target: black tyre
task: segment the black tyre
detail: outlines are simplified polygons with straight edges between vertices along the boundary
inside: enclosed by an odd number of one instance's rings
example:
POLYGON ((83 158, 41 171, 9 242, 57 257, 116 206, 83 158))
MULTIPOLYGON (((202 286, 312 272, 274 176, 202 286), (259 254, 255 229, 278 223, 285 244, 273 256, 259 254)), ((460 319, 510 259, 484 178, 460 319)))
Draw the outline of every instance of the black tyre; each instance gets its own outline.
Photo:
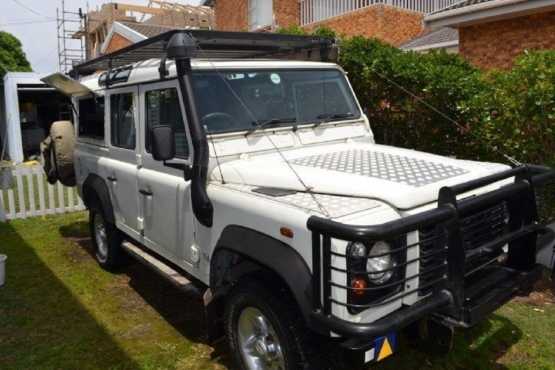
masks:
POLYGON ((238 369, 245 370, 266 369, 285 370, 310 369, 307 359, 307 349, 304 337, 307 333, 301 316, 297 311, 295 303, 290 299, 284 299, 288 292, 273 291, 276 293, 283 293, 278 300, 270 291, 274 290, 268 286, 264 287, 251 279, 239 283, 229 295, 225 312, 225 329, 228 343, 238 369))
POLYGON ((89 213, 89 226, 94 248, 95 257, 100 266, 105 269, 111 271, 120 266, 121 266, 124 261, 125 255, 121 247, 123 237, 120 231, 114 225, 107 221, 102 208, 96 204, 91 206, 89 213))

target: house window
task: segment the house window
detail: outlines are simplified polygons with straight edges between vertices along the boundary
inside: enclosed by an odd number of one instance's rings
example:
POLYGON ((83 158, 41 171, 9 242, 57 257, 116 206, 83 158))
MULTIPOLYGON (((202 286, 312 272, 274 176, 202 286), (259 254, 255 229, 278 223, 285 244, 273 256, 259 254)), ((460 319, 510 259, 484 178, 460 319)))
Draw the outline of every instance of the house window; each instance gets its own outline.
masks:
POLYGON ((249 29, 254 30, 265 27, 273 25, 273 0, 249 0, 249 11, 248 15, 249 23, 249 29))
POLYGON ((161 125, 168 125, 173 127, 175 137, 176 157, 180 158, 187 159, 189 155, 188 141, 186 136, 185 127, 180 107, 178 94, 175 88, 149 91, 146 94, 146 151, 150 152, 151 141, 150 134, 151 128, 161 125))
POLYGON ((104 139, 104 97, 96 97, 92 98, 82 99, 78 101, 79 137, 98 139, 104 139))
POLYGON ((135 149, 135 127, 134 114, 133 93, 124 93, 110 96, 110 110, 111 138, 111 142, 113 146, 131 150, 135 149))

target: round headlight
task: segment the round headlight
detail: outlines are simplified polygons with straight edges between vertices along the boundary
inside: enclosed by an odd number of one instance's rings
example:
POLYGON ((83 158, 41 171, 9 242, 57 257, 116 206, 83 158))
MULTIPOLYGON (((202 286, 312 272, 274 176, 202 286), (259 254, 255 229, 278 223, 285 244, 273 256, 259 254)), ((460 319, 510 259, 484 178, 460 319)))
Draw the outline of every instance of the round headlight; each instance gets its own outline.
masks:
POLYGON ((369 274, 368 277, 371 282, 375 284, 384 284, 393 277, 394 270, 390 270, 395 266, 394 258, 389 254, 391 252, 391 248, 389 244, 383 241, 379 241, 373 245, 368 256, 366 268, 369 274))
POLYGON ((367 255, 367 250, 366 246, 362 243, 358 242, 356 242, 350 245, 350 256, 356 258, 365 258, 367 255))

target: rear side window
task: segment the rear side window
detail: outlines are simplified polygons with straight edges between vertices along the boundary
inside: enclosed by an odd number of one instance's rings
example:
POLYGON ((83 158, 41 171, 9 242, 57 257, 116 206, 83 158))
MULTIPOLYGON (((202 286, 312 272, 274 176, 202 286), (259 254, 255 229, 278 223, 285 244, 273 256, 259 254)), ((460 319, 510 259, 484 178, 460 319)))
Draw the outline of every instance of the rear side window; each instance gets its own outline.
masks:
POLYGON ((176 154, 177 157, 186 159, 189 155, 189 150, 185 127, 180 107, 177 91, 175 88, 170 88, 166 89, 156 90, 146 92, 146 150, 150 153, 150 131, 153 127, 161 125, 167 125, 172 126, 175 134, 176 154))
POLYGON ((110 95, 110 114, 111 136, 111 142, 113 146, 128 149, 135 149, 135 143, 136 139, 135 128, 134 114, 133 93, 110 95))
POLYGON ((81 99, 78 103, 79 119, 79 137, 98 139, 104 139, 104 97, 98 97, 94 98, 81 99))

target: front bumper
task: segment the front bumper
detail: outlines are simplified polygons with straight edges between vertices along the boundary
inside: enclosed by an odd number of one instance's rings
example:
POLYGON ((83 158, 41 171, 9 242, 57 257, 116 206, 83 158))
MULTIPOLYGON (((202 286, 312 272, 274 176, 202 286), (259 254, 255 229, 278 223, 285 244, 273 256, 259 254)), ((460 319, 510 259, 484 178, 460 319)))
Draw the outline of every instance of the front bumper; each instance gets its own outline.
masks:
MULTIPOLYGON (((456 186, 442 188, 439 195, 438 208, 377 226, 360 226, 346 225, 322 218, 312 217, 307 224, 313 235, 313 301, 312 324, 320 329, 324 328, 345 338, 348 348, 362 348, 364 343, 374 338, 399 330, 416 321, 431 316, 451 326, 469 327, 474 325, 520 292, 528 292, 541 275, 541 268, 535 261, 539 235, 544 229, 539 220, 536 202, 538 188, 555 181, 555 171, 539 166, 523 166, 456 186), (349 241, 372 242, 391 239, 427 227, 433 227, 445 236, 434 241, 435 248, 444 252, 445 273, 426 288, 426 295, 415 304, 406 306, 372 323, 356 323, 344 320, 332 314, 332 305, 338 305, 350 308, 362 306, 338 302, 332 295, 332 289, 354 289, 349 286, 342 286, 332 281, 332 270, 339 270, 332 265, 331 238, 349 241), (466 216, 500 203, 506 204, 509 216, 506 233, 469 250, 464 244, 462 221, 466 216), (511 177, 515 177, 515 182, 491 192, 459 201, 456 196, 511 177), (481 256, 500 254, 507 245, 508 250, 503 261, 496 259, 469 271, 470 261, 481 256)), ((397 299, 421 292, 422 287, 409 291, 398 291, 397 299)), ((379 307, 380 302, 362 307, 368 309, 379 307)), ((552 243, 552 238, 542 238, 542 243, 552 243)), ((411 277, 400 281, 403 287, 411 277)), ((418 243, 404 248, 419 247, 418 243)), ((419 272, 416 277, 424 277, 419 272)))

